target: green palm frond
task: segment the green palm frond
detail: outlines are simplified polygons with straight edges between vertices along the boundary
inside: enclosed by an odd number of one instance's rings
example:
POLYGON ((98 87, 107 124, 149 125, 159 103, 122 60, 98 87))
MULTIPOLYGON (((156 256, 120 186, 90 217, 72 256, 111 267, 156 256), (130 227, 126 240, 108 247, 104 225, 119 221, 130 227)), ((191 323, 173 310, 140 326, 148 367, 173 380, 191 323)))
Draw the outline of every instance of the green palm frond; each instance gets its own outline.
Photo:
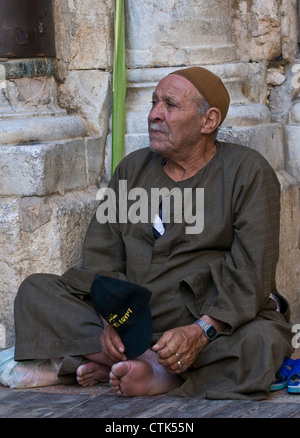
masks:
POLYGON ((125 27, 124 4, 124 0, 115 0, 115 16, 114 27, 115 31, 114 42, 114 54, 113 77, 113 99, 112 122, 112 157, 111 170, 112 174, 120 161, 124 156, 125 132, 125 127, 126 115, 125 110, 126 88, 126 78, 125 55, 125 27))

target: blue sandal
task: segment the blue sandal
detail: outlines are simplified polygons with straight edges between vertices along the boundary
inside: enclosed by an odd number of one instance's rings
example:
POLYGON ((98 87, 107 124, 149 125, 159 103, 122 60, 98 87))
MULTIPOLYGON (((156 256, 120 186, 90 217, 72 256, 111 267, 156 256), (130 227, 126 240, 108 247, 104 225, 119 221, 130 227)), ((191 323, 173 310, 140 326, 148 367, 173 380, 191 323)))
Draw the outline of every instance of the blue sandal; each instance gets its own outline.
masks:
MULTIPOLYGON (((270 391, 275 391, 280 390, 286 387, 287 387, 287 381, 290 376, 291 376, 291 372, 294 366, 295 360, 294 360, 290 358, 285 358, 283 363, 281 367, 277 373, 276 374, 276 380, 270 387, 270 391)), ((299 372, 300 370, 300 360, 299 362, 299 372)), ((300 391, 300 389, 297 390, 300 391)))
POLYGON ((287 380, 287 391, 290 393, 296 394, 300 394, 300 359, 296 359, 287 380))

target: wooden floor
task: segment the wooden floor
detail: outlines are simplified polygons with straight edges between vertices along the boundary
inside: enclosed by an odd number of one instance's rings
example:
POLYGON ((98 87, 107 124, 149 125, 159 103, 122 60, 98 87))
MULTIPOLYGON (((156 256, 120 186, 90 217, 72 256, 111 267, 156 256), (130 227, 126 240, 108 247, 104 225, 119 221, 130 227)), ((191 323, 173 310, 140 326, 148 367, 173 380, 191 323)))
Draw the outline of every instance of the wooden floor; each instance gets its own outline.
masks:
MULTIPOLYGON (((113 395, 109 386, 99 386, 88 388, 82 388, 78 385, 70 386, 59 385, 42 388, 27 389, 23 390, 6 388, 0 385, 0 418, 99 418, 106 419, 106 427, 116 427, 115 422, 109 423, 109 419, 154 419, 186 419, 209 418, 300 418, 300 395, 292 395, 283 390, 271 393, 268 399, 261 401, 207 400, 185 399, 165 396, 145 397, 118 397, 113 395)), ((297 352, 296 357, 300 357, 300 352, 297 352)))

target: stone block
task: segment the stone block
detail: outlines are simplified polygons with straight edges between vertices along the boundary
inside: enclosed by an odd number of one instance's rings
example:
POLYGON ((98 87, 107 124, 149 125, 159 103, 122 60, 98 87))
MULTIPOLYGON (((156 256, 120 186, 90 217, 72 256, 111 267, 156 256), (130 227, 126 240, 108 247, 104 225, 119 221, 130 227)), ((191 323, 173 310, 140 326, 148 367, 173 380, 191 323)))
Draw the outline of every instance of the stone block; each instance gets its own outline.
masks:
POLYGON ((284 140, 284 133, 283 128, 280 124, 270 123, 269 124, 265 124, 253 126, 237 126, 220 128, 218 135, 218 139, 225 141, 239 144, 253 148, 262 154, 276 171, 279 170, 284 169, 285 165, 284 140))
POLYGON ((286 60, 290 60, 296 55, 297 49, 297 24, 296 1, 294 0, 285 2, 280 0, 254 0, 250 2, 248 0, 232 1, 232 36, 236 43, 238 60, 246 62, 250 61, 273 60, 281 57, 286 60))
POLYGON ((285 129, 286 133, 286 169, 289 173, 295 177, 297 181, 300 181, 300 125, 287 125, 285 129))
POLYGON ((1 323, 0 324, 0 349, 4 349, 6 346, 6 328, 3 322, 1 323))
POLYGON ((1 340, 2 344, 0 348, 6 348, 12 345, 13 341, 13 330, 14 326, 13 313, 13 307, 14 295, 10 293, 16 291, 16 285, 21 277, 24 267, 22 257, 19 256, 20 250, 19 245, 21 236, 19 210, 19 200, 16 198, 0 198, 0 245, 1 249, 0 266, 0 298, 1 302, 0 311, 0 317, 2 338, 1 340))
POLYGON ((0 269, 1 274, 0 283, 0 298, 1 302, 0 311, 0 348, 8 348, 14 344, 13 304, 16 293, 20 284, 28 275, 38 272, 44 272, 56 274, 61 274, 70 267, 80 262, 83 242, 87 228, 98 204, 96 197, 97 188, 93 187, 82 191, 67 192, 64 196, 56 195, 48 197, 27 197, 23 198, 13 197, 0 197, 0 244, 1 248, 0 269))
POLYGON ((1 91, 0 96, 0 120, 10 118, 17 119, 26 118, 34 116, 59 116, 66 115, 66 111, 63 109, 58 107, 56 96, 56 85, 54 77, 43 76, 12 78, 5 76, 7 73, 4 66, 0 64, 0 87, 1 91))
POLYGON ((68 71, 77 70, 107 69, 112 65, 113 53, 113 6, 114 2, 110 1, 87 0, 83 2, 79 0, 73 0, 71 1, 56 1, 54 5, 54 12, 56 44, 56 49, 58 64, 58 74, 61 80, 64 80, 68 71))
POLYGON ((55 115, 43 117, 32 117, 31 113, 27 114, 19 113, 19 117, 17 116, 13 118, 4 118, 0 119, 0 145, 19 145, 28 143, 32 144, 40 142, 46 142, 54 140, 61 140, 74 138, 83 136, 86 133, 85 126, 81 118, 77 116, 55 116, 55 115))
POLYGON ((221 2, 216 0, 196 2, 187 1, 183 2, 177 2, 173 0, 140 2, 129 0, 126 10, 127 48, 127 67, 132 68, 162 66, 189 65, 222 63, 235 60, 235 47, 231 39, 231 24, 230 5, 228 0, 221 2))
POLYGON ((92 135, 99 134, 105 136, 107 131, 109 115, 111 111, 112 99, 111 74, 102 71, 92 70, 87 71, 74 71, 68 72, 65 82, 59 86, 58 95, 58 99, 61 107, 68 109, 69 112, 76 113, 82 117, 85 122, 87 132, 92 135))
POLYGON ((4 146, 0 147, 0 168, 2 177, 0 181, 0 194, 3 196, 43 196, 55 193, 59 193, 63 194, 66 190, 85 187, 87 183, 86 166, 85 139, 74 139, 70 140, 53 142, 39 144, 17 145, 4 146))
POLYGON ((280 256, 277 268, 277 275, 276 277, 278 290, 288 299, 291 309, 291 322, 294 324, 300 324, 300 302, 299 298, 300 294, 300 210, 299 183, 295 178, 285 171, 281 171, 277 173, 281 186, 281 205, 280 228, 280 256))
POLYGON ((21 230, 24 231, 34 232, 38 228, 50 221, 52 214, 52 210, 49 204, 47 197, 25 197, 21 199, 20 210, 21 226, 21 230))
POLYGON ((104 154, 105 140, 102 136, 97 138, 86 138, 86 158, 87 180, 87 185, 96 185, 98 182, 103 168, 104 162, 104 154))

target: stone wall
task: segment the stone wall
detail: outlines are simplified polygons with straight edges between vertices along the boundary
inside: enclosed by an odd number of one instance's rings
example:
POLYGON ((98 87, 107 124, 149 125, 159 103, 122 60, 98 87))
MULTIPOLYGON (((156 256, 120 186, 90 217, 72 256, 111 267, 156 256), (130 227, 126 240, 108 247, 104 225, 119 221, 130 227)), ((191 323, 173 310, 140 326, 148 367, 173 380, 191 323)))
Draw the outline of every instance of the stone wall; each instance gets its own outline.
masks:
POLYGON ((55 38, 57 59, 38 58, 30 59, 4 59, 0 61, 0 167, 1 171, 0 192, 0 243, 1 247, 0 270, 1 274, 0 287, 1 304, 0 311, 0 349, 14 345, 13 303, 20 282, 33 272, 48 272, 60 274, 80 260, 82 243, 88 225, 97 205, 96 200, 97 185, 103 169, 105 141, 108 129, 108 121, 111 110, 111 74, 113 19, 113 2, 83 1, 54 1, 55 38))
MULTIPOLYGON (((54 0, 56 59, 0 60, 0 170, 0 239, 1 245, 0 276, 0 350, 14 343, 13 316, 13 302, 19 283, 32 272, 60 273, 80 260, 82 240, 91 217, 96 207, 95 194, 98 186, 107 182, 110 176, 110 127, 113 48, 113 0, 54 0)), ((299 280, 300 262, 299 204, 300 156, 299 144, 300 134, 300 66, 298 58, 298 29, 296 0, 244 0, 240 1, 228 0, 165 0, 126 0, 127 97, 126 152, 148 145, 147 119, 152 93, 158 81, 166 74, 179 66, 202 65, 221 75, 231 95, 231 108, 219 134, 220 139, 233 141, 259 150, 270 162, 278 174, 282 187, 281 238, 281 254, 278 270, 278 288, 291 302, 293 323, 300 322, 300 284, 299 280)))

